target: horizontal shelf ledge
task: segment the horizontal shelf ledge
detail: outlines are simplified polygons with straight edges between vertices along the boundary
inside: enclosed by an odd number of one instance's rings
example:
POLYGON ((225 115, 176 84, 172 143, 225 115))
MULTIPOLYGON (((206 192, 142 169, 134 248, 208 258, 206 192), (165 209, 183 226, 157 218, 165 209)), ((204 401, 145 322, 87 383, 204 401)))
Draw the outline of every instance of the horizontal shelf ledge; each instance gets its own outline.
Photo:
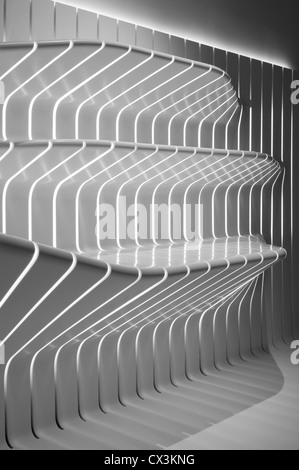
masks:
POLYGON ((254 151, 217 148, 171 145, 158 144, 136 143, 132 143, 123 141, 119 141, 88 139, 36 139, 34 140, 26 141, 0 140, 0 147, 2 154, 8 151, 19 148, 50 146, 55 148, 75 146, 79 148, 83 146, 97 148, 101 149, 101 148, 113 145, 115 149, 142 150, 157 150, 162 152, 169 151, 173 152, 178 151, 183 153, 196 152, 201 155, 210 155, 212 152, 215 157, 219 156, 220 157, 226 154, 231 157, 237 157, 244 156, 244 157, 262 161, 266 159, 270 162, 274 162, 277 167, 284 169, 284 164, 268 154, 254 151))
POLYGON ((267 214, 271 207, 271 193, 282 172, 282 168, 273 158, 266 155, 248 152, 146 145, 130 145, 125 143, 74 141, 41 141, 14 144, 6 142, 0 143, 0 163, 1 167, 0 188, 0 230, 4 233, 30 239, 47 245, 78 252, 110 251, 121 247, 151 245, 191 240, 188 234, 202 216, 202 230, 197 234, 202 239, 260 233, 268 228, 267 214), (112 217, 109 227, 114 234, 105 238, 100 227, 100 210, 105 206, 112 217), (138 209, 147 214, 137 229, 138 209), (136 224, 133 235, 127 231, 134 218, 136 224), (179 215, 175 223, 172 218, 173 211, 179 215), (190 218, 190 230, 185 227, 190 218))
POLYGON ((170 269, 171 273, 185 272, 187 266, 192 270, 204 269, 206 267, 213 269, 225 266, 232 266, 244 264, 245 259, 248 264, 248 269, 251 269, 253 264, 259 262, 262 264, 270 260, 277 262, 286 257, 286 251, 282 248, 269 245, 264 242, 261 238, 251 236, 245 237, 235 237, 205 240, 188 243, 177 243, 143 247, 139 247, 108 252, 94 253, 86 253, 86 256, 106 262, 113 266, 132 267, 136 267, 143 270, 158 272, 162 269, 170 269))
POLYGON ((14 140, 81 138, 180 145, 185 146, 218 147, 236 148, 241 109, 238 98, 228 75, 217 67, 140 48, 120 44, 74 41, 64 42, 48 42, 0 45, 0 79, 5 84, 6 98, 1 126, 3 138, 14 140))

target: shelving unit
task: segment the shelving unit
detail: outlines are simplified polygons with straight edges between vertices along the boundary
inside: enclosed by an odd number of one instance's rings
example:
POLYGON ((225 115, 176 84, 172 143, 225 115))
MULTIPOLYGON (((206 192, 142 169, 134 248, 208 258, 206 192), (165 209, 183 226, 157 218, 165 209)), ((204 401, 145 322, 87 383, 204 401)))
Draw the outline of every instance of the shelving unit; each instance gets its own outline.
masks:
MULTIPOLYGON (((193 58, 178 57, 163 50, 165 37, 156 33, 151 48, 144 48, 150 39, 145 30, 134 29, 143 47, 121 43, 133 33, 127 24, 118 23, 118 42, 109 42, 106 36, 113 35, 113 24, 80 10, 76 13, 81 34, 65 38, 60 36, 63 6, 56 4, 56 30, 47 27, 44 38, 36 20, 50 5, 46 2, 30 2, 33 14, 30 33, 12 24, 14 0, 7 4, 3 41, 0 45, 0 77, 6 93, 0 119, 0 260, 0 331, 5 345, 6 365, 0 368, 0 448, 77 448, 108 448, 121 445, 122 426, 133 431, 123 440, 125 446, 158 448, 158 438, 170 445, 178 441, 177 429, 184 413, 186 431, 194 434, 204 425, 211 419, 218 421, 251 405, 253 398, 245 393, 246 373, 242 367, 244 360, 254 362, 252 373, 254 399, 258 402, 277 392, 262 366, 254 358, 265 355, 273 338, 291 339, 297 322, 273 303, 275 286, 285 283, 279 270, 287 250, 275 244, 282 222, 280 215, 286 174, 284 164, 251 145, 258 139, 249 123, 250 107, 242 101, 242 88, 235 90, 236 79, 214 65, 198 61, 194 45, 184 41, 184 48, 193 58), (195 411, 180 402, 178 415, 163 411, 163 393, 172 401, 172 385, 187 394, 197 407, 195 411), (234 365, 240 378, 239 391, 224 387, 222 399, 217 389, 221 381, 217 373, 234 365), (140 425, 141 414, 149 411, 166 416, 140 425), (91 23, 96 27, 96 36, 81 40, 91 23), (266 373, 267 386, 259 387, 258 380, 266 373), (109 429, 108 438, 99 432, 109 429), (215 401, 206 397, 214 391, 215 401)), ((172 47, 182 49, 182 41, 171 41, 172 47)), ((202 45, 201 58, 209 53, 202 45)), ((225 63, 230 68, 232 55, 225 63)))

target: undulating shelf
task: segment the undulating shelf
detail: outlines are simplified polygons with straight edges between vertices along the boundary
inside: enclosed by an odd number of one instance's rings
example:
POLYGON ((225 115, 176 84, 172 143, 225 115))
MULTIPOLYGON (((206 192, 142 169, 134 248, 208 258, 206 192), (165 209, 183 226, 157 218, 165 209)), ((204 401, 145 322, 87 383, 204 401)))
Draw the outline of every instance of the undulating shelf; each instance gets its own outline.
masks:
MULTIPOLYGON (((271 245, 275 197, 280 191, 284 168, 268 155, 240 149, 239 130, 242 106, 227 74, 215 67, 126 45, 72 41, 0 44, 0 80, 4 82, 6 95, 1 116, 0 171, 0 254, 5 270, 0 270, 1 333, 5 344, 6 366, 1 372, 0 448, 77 447, 79 436, 83 447, 113 447, 113 443, 97 436, 102 429, 114 427, 113 436, 119 447, 120 426, 124 421, 122 405, 127 405, 127 422, 139 420, 130 409, 156 401, 160 391, 168 394, 172 384, 186 391, 186 379, 205 388, 202 377, 221 367, 267 350, 267 323, 264 305, 265 271, 286 256, 285 249, 271 245)), ((169 445, 175 442, 168 414, 162 434, 169 445)), ((198 432, 190 411, 186 412, 185 422, 189 432, 198 432)), ((250 406, 242 391, 238 397, 238 410, 250 406)), ((144 434, 157 432, 157 424, 143 425, 144 434)), ((135 430, 130 444, 136 447, 143 445, 135 430)), ((270 389, 263 394, 256 392, 257 402, 269 396, 270 389)), ((218 418, 224 415, 220 404, 218 418)), ((203 406, 206 398, 200 394, 203 406)))
POLYGON ((2 118, 2 134, 4 139, 22 140, 41 139, 91 139, 208 147, 235 148, 240 114, 238 99, 230 79, 224 71, 212 66, 130 46, 92 42, 67 41, 0 45, 0 79, 4 83, 7 95, 2 118))
POLYGON ((0 225, 2 233, 31 240, 51 246, 94 256, 99 253, 145 246, 149 249, 167 245, 222 238, 254 235, 269 236, 267 219, 271 214, 265 204, 271 200, 272 187, 280 175, 281 167, 276 161, 266 155, 249 152, 143 145, 88 141, 38 141, 25 143, 0 143, 0 156, 1 172, 0 189, 2 198, 0 225))

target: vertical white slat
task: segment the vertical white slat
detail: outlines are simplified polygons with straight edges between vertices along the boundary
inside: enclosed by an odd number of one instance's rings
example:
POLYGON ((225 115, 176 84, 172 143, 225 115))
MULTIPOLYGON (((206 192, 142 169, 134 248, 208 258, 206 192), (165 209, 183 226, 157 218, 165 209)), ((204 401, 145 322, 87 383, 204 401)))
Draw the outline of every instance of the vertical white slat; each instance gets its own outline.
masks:
POLYGON ((269 154, 271 154, 271 150, 272 132, 271 125, 272 89, 272 68, 271 64, 267 63, 263 63, 262 70, 262 152, 269 154))
POLYGON ((31 15, 32 29, 32 40, 55 40, 54 21, 54 2, 47 0, 32 0, 32 5, 31 7, 32 11, 31 15))
POLYGON ((182 57, 185 58, 186 56, 186 52, 185 41, 183 38, 174 36, 170 36, 170 53, 178 57, 182 57))
POLYGON ((238 94, 239 90, 238 88, 239 86, 239 74, 238 55, 236 54, 228 52, 227 57, 227 72, 231 79, 235 89, 238 94))
POLYGON ((55 29, 56 39, 58 40, 62 39, 66 40, 77 39, 77 20, 76 9, 67 5, 56 3, 55 12, 55 29))
POLYGON ((134 46, 135 44, 136 46, 136 29, 134 24, 125 22, 123 21, 119 21, 118 26, 118 42, 134 46))
POLYGON ((206 63, 210 65, 213 65, 214 61, 214 48, 203 44, 201 46, 201 57, 200 61, 204 63, 206 63))
POLYGON ((192 60, 196 61, 200 61, 200 46, 198 43, 188 40, 186 42, 186 58, 192 60))
POLYGON ((6 23, 5 27, 6 31, 6 40, 9 42, 27 41, 31 39, 30 22, 30 0, 6 0, 6 23))
POLYGON ((5 0, 0 0, 0 42, 1 42, 5 41, 5 37, 4 22, 4 4, 5 0))
POLYGON ((250 112, 251 104, 250 100, 251 98, 250 94, 251 86, 250 88, 251 72, 251 65, 249 57, 240 56, 239 61, 240 61, 239 66, 240 75, 239 78, 240 88, 239 92, 241 101, 243 105, 243 110, 241 127, 240 144, 241 150, 250 150, 250 118, 251 110, 250 112))
MULTIPOLYGON (((291 195, 292 187, 292 171, 291 148, 292 134, 291 129, 292 125, 291 118, 291 106, 290 93, 292 78, 292 71, 288 69, 284 69, 282 75, 282 106, 281 127, 282 143, 281 141, 282 156, 282 160, 285 166, 285 176, 282 191, 282 198, 283 210, 281 216, 281 229, 282 227, 281 244, 287 249, 288 255, 283 264, 283 307, 284 317, 287 316, 291 325, 291 329, 293 329, 292 319, 293 315, 293 309, 292 300, 293 290, 292 267, 294 261, 294 257, 292 241, 292 199, 291 195)), ((284 326, 284 331, 290 333, 284 326)))
POLYGON ((162 33, 158 31, 154 31, 154 50, 158 52, 161 52, 169 54, 170 52, 170 38, 168 34, 162 33))
MULTIPOLYGON (((293 133, 292 139, 293 141, 291 164, 293 179, 293 185, 292 183, 293 192, 292 197, 294 202, 293 207, 293 231, 292 235, 293 243, 293 272, 294 294, 293 306, 294 312, 293 320, 294 330, 294 338, 299 339, 299 291, 298 287, 299 279, 299 244, 295 242, 299 239, 299 219, 298 215, 297 202, 299 199, 299 186, 296 182, 296 177, 299 173, 299 135, 298 131, 299 125, 299 104, 296 105, 293 105, 293 127, 292 125, 293 133)), ((299 80, 299 72, 295 70, 293 78, 295 80, 299 80)))
MULTIPOLYGON (((261 81, 262 77, 261 62, 256 60, 251 60, 251 73, 250 96, 251 107, 250 110, 250 149, 255 152, 260 152, 261 140, 261 110, 262 90, 262 86, 261 81)), ((256 200, 255 209, 254 207, 255 213, 252 219, 253 225, 253 229, 255 233, 261 233, 262 229, 262 220, 261 222, 262 208, 260 202, 259 197, 256 197, 255 202, 256 200)), ((267 197, 271 197, 268 190, 267 197)))
POLYGON ((282 119, 282 92, 283 88, 282 77, 282 68, 274 65, 273 70, 273 132, 273 154, 277 160, 282 161, 281 149, 282 139, 281 131, 282 119))
POLYGON ((78 39, 83 40, 97 40, 97 14, 95 13, 86 11, 79 9, 77 13, 77 25, 78 29, 77 34, 78 39))
POLYGON ((226 71, 227 67, 227 56, 226 51, 215 48, 214 51, 214 65, 219 68, 225 71, 226 71))
MULTIPOLYGON (((282 120, 282 68, 277 66, 272 66, 272 103, 271 110, 272 132, 272 148, 273 156, 277 161, 282 162, 281 151, 282 134, 281 130, 282 120)), ((273 281, 273 313, 274 339, 276 344, 280 343, 284 336, 284 329, 290 330, 291 326, 291 312, 284 311, 283 298, 283 267, 281 263, 272 268, 273 281)), ((274 185, 272 195, 273 199, 272 208, 272 243, 280 247, 282 243, 281 237, 282 191, 283 174, 274 185)))
MULTIPOLYGON (((225 143, 225 138, 226 122, 231 118, 232 113, 226 113, 223 118, 219 120, 215 129, 214 134, 214 146, 218 148, 225 148, 226 144, 225 143)), ((213 53, 214 59, 214 66, 219 67, 222 71, 226 71, 227 65, 227 55, 226 51, 215 48, 213 53)), ((231 102, 228 104, 230 105, 233 103, 231 102)), ((222 109, 222 114, 224 111, 222 109)))
POLYGON ((257 152, 261 152, 261 116, 262 94, 262 66, 261 62, 256 60, 252 60, 252 74, 251 97, 252 112, 251 117, 251 131, 252 129, 251 138, 251 147, 253 151, 257 152))
POLYGON ((152 50, 153 48, 153 30, 144 27, 138 26, 137 25, 136 38, 136 45, 140 47, 152 50))
POLYGON ((117 20, 112 18, 101 15, 99 15, 99 38, 101 41, 110 42, 117 42, 117 20))
MULTIPOLYGON (((239 96, 239 58, 237 54, 232 53, 228 52, 226 60, 226 70, 230 78, 238 96, 239 96)), ((228 130, 228 148, 234 150, 238 149, 238 144, 239 138, 238 131, 239 121, 240 123, 241 108, 235 115, 232 120, 228 130)))
MULTIPOLYGON (((273 84, 272 65, 263 61, 262 66, 262 99, 261 120, 262 124, 261 129, 261 151, 271 156, 273 148, 273 84)), ((282 327, 281 322, 277 317, 277 311, 274 304, 274 286, 275 282, 273 269, 271 268, 265 275, 265 301, 267 305, 269 328, 271 335, 270 339, 274 345, 281 339, 281 330, 279 335, 278 329, 282 327), (280 327, 276 325, 279 320, 280 324, 280 327)), ((266 242, 271 243, 273 230, 272 212, 267 200, 263 205, 263 232, 266 242)))

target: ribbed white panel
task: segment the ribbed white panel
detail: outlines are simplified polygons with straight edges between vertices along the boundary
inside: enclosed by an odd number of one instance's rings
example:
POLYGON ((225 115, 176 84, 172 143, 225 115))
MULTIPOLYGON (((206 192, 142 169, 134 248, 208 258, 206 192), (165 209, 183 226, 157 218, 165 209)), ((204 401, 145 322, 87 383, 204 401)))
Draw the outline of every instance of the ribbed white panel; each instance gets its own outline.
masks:
POLYGON ((290 83, 297 76, 292 71, 156 31, 45 0, 0 0, 0 79, 5 100, 1 107, 0 178, 0 309, 1 353, 7 364, 0 366, 0 448, 109 448, 162 448, 182 440, 182 423, 187 436, 276 394, 281 384, 281 375, 263 354, 273 345, 277 346, 299 335, 296 250, 297 218, 294 210, 296 162, 298 112, 289 104, 290 83), (105 227, 116 235, 112 240, 103 239, 99 221, 99 208, 108 204, 115 209, 115 227, 105 227), (193 216, 199 206, 201 224, 193 239, 186 225, 190 210, 193 216), (152 210, 156 203, 164 207, 158 220, 152 210), (244 360, 250 362, 250 394, 244 360), (173 206, 180 212, 180 222, 174 222, 173 206), (148 210, 145 218, 138 218, 141 205, 148 210), (125 228, 131 223, 133 237, 128 237, 125 228), (125 409, 130 409, 129 427, 125 409))

